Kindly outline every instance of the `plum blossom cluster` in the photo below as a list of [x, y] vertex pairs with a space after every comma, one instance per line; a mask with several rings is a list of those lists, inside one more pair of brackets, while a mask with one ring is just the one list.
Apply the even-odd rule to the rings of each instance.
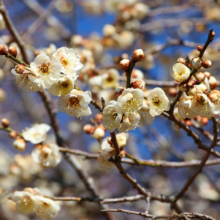
[[66, 113], [70, 115], [79, 117], [86, 116], [91, 114], [90, 108], [88, 106], [91, 100], [91, 93], [89, 92], [78, 91], [74, 86], [75, 81], [79, 75], [78, 71], [84, 66], [80, 63], [80, 59], [76, 52], [72, 49], [64, 47], [55, 50], [55, 48], [52, 44], [48, 50], [44, 50], [36, 56], [35, 60], [31, 63], [29, 67], [20, 64], [16, 65], [12, 72], [16, 77], [17, 84], [22, 88], [28, 91], [35, 92], [42, 92], [46, 89], [51, 94], [59, 97], [58, 106], [59, 110]]
[[12, 200], [15, 204], [18, 211], [24, 214], [29, 214], [33, 213], [37, 215], [38, 217], [43, 218], [49, 219], [50, 218], [55, 217], [60, 210], [60, 206], [57, 203], [50, 199], [45, 197], [41, 194], [40, 190], [36, 188], [26, 188], [22, 191], [15, 191], [12, 195]]
[[205, 68], [209, 68], [211, 65], [211, 61], [207, 60], [201, 61], [203, 60], [197, 57], [192, 59], [192, 60], [189, 64], [182, 58], [178, 59], [178, 63], [175, 64], [173, 68], [174, 73], [173, 76], [176, 81], [180, 82], [179, 86], [181, 91], [183, 91], [183, 94], [179, 100], [177, 109], [175, 109], [175, 115], [179, 120], [186, 119], [192, 119], [196, 117], [196, 119], [200, 119], [202, 117], [211, 118], [220, 113], [220, 92], [214, 88], [217, 86], [217, 80], [208, 72], [197, 72], [194, 74], [191, 72], [194, 70], [198, 70], [202, 67]]
[[61, 154], [59, 151], [59, 147], [54, 143], [47, 142], [47, 133], [51, 128], [49, 125], [45, 124], [35, 124], [30, 127], [31, 128], [27, 128], [22, 132], [21, 136], [17, 136], [13, 144], [16, 149], [22, 151], [26, 149], [26, 141], [30, 142], [33, 144], [35, 144], [34, 148], [32, 152], [32, 157], [34, 161], [44, 167], [53, 167], [57, 166], [60, 162], [62, 157], [61, 158]]
[[147, 93], [145, 98], [145, 94], [142, 89], [134, 88], [129, 88], [125, 89], [121, 87], [116, 89], [115, 93], [117, 97], [117, 101], [110, 101], [107, 106], [103, 110], [103, 124], [105, 128], [112, 132], [118, 129], [119, 132], [126, 132], [130, 130], [134, 130], [141, 123], [152, 124], [154, 120], [154, 117], [160, 115], [168, 107], [169, 101], [166, 95], [162, 89], [156, 88]]

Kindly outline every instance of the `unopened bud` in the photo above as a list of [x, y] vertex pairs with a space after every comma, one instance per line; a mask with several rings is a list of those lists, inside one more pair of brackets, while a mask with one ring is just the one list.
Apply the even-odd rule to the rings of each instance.
[[16, 149], [20, 151], [24, 151], [26, 148], [26, 141], [22, 138], [18, 137], [13, 143], [13, 145], [15, 148]]
[[144, 56], [145, 56], [143, 50], [141, 49], [137, 49], [135, 50], [134, 51], [132, 56], [132, 60], [136, 62], [137, 62], [141, 61]]
[[3, 127], [5, 127], [5, 128], [9, 127], [10, 123], [8, 119], [7, 118], [3, 118], [1, 121]]
[[185, 65], [186, 65], [186, 62], [184, 58], [178, 58], [177, 63], [181, 63]]
[[111, 25], [112, 24], [108, 24], [104, 26], [103, 31], [104, 36], [109, 37], [115, 34], [116, 33], [116, 29], [115, 26]]
[[124, 59], [120, 61], [120, 66], [123, 71], [127, 72], [129, 68], [130, 62], [130, 60], [128, 59]]
[[125, 88], [121, 87], [119, 87], [115, 89], [115, 95], [117, 99], [120, 95], [121, 95]]
[[16, 47], [11, 45], [10, 47], [9, 45], [8, 51], [12, 56], [16, 57], [18, 52], [17, 53], [17, 48]]
[[205, 78], [205, 74], [202, 72], [198, 72], [195, 76], [195, 77], [198, 83], [199, 82], [203, 82]]
[[177, 89], [175, 88], [169, 88], [169, 91], [168, 92], [169, 96], [174, 97], [175, 97], [177, 93]]
[[2, 44], [0, 44], [0, 55], [6, 55], [7, 54], [6, 47]]
[[131, 87], [135, 89], [139, 89], [144, 90], [145, 88], [145, 82], [142, 80], [136, 80], [131, 83]]
[[185, 125], [190, 126], [192, 126], [193, 125], [191, 120], [185, 120]]
[[210, 72], [204, 72], [205, 77], [209, 79], [211, 75]]
[[83, 128], [84, 132], [87, 134], [93, 134], [93, 133], [95, 129], [95, 127], [89, 124], [86, 124]]
[[204, 84], [199, 84], [197, 87], [197, 91], [206, 92], [208, 92], [208, 87]]
[[210, 89], [212, 89], [212, 90], [216, 88], [217, 84], [217, 81], [215, 77], [211, 76], [210, 75], [209, 81]]
[[198, 116], [197, 121], [199, 125], [200, 126], [204, 126], [208, 124], [209, 120], [207, 117], [199, 117]]
[[16, 131], [12, 131], [9, 133], [9, 137], [14, 139], [15, 138], [16, 138], [18, 134], [17, 133]]
[[193, 58], [191, 63], [193, 68], [198, 69], [200, 69], [202, 65], [203, 62], [201, 58], [197, 57]]
[[212, 31], [212, 40], [214, 38], [216, 34], [214, 33], [216, 32]]
[[22, 74], [24, 71], [26, 67], [24, 65], [18, 64], [17, 66], [16, 64], [15, 70], [18, 74]]
[[103, 115], [99, 113], [95, 115], [95, 119], [97, 123], [101, 123], [103, 119]]
[[220, 95], [220, 91], [216, 90], [212, 90], [209, 94], [208, 92], [208, 97], [211, 101], [213, 103], [219, 102]]
[[202, 63], [202, 67], [208, 69], [206, 68], [210, 68], [212, 66], [212, 62], [209, 60], [204, 60]]
[[92, 137], [96, 139], [100, 139], [104, 137], [105, 136], [105, 132], [101, 127], [97, 127], [92, 135]]
[[202, 46], [198, 46], [197, 49], [197, 50], [201, 52], [203, 48]]

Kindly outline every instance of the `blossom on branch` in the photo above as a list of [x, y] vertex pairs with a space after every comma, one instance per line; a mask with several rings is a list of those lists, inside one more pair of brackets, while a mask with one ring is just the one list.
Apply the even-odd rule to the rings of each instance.
[[57, 166], [60, 162], [62, 157], [61, 158], [61, 153], [59, 152], [59, 148], [56, 144], [52, 143], [50, 144], [39, 144], [35, 146], [32, 152], [32, 156], [34, 161], [37, 163], [41, 164], [44, 167], [53, 167]]
[[83, 66], [84, 65], [80, 63], [80, 59], [76, 52], [72, 49], [71, 49], [64, 47], [60, 47], [53, 55], [53, 57], [60, 62], [62, 66], [61, 71], [62, 72], [70, 76], [71, 77], [73, 77], [74, 82], [78, 76], [78, 75], [77, 71], [81, 69]]
[[150, 114], [154, 117], [158, 115], [162, 114], [163, 111], [167, 109], [169, 102], [169, 100], [166, 95], [164, 91], [160, 88], [155, 88], [148, 93], [147, 98], [147, 99], [149, 103], [150, 111], [149, 109]]
[[119, 104], [115, 101], [110, 101], [108, 105], [103, 109], [103, 124], [105, 128], [112, 132], [117, 129], [119, 128], [122, 117], [122, 110]]
[[87, 116], [91, 114], [91, 111], [89, 107], [88, 106], [89, 104], [92, 99], [91, 97], [91, 93], [88, 91], [85, 92], [76, 90], [77, 89], [73, 89], [70, 93], [64, 96], [61, 96], [58, 101], [58, 107], [60, 111], [64, 112], [69, 115], [78, 117]]
[[31, 128], [26, 128], [22, 133], [23, 138], [27, 141], [29, 141], [33, 144], [37, 144], [42, 142], [46, 140], [47, 136], [47, 132], [49, 131], [51, 127], [49, 125], [45, 124], [35, 124], [30, 127]]
[[181, 82], [185, 81], [189, 78], [190, 74], [190, 69], [183, 64], [181, 63], [176, 63], [173, 67], [174, 74], [173, 75], [174, 79], [179, 82]]
[[[44, 88], [49, 89], [59, 78], [60, 77], [61, 65], [58, 61], [54, 59], [50, 60], [50, 59], [47, 55], [43, 54], [39, 54], [35, 59], [30, 65], [31, 68], [37, 75], [33, 77], [36, 77], [40, 79]], [[28, 77], [32, 77], [32, 76], [31, 75]], [[29, 79], [32, 80], [32, 78]]]
[[134, 112], [138, 110], [142, 107], [143, 103], [144, 96], [144, 92], [143, 91], [139, 89], [135, 89], [131, 88], [132, 89], [125, 89], [122, 93], [118, 98], [117, 101], [121, 107], [124, 114], [128, 114]]

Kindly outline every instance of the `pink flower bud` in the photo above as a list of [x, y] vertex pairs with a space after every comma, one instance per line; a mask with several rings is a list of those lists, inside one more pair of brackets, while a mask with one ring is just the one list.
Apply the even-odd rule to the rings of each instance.
[[207, 77], [209, 79], [211, 75], [210, 72], [204, 72], [205, 77]]
[[145, 88], [145, 82], [142, 80], [136, 80], [131, 83], [131, 87], [135, 89], [139, 89], [144, 90]]
[[12, 56], [16, 57], [17, 55], [17, 48], [14, 46], [9, 46], [8, 51]]
[[210, 75], [209, 82], [210, 87], [212, 90], [216, 88], [217, 84], [217, 81], [215, 77], [211, 76]]
[[134, 51], [132, 56], [132, 60], [136, 62], [137, 62], [141, 61], [144, 56], [145, 56], [143, 50], [141, 49], [137, 49], [135, 50]]
[[177, 63], [181, 63], [185, 65], [186, 65], [186, 62], [184, 58], [178, 58]]
[[10, 123], [8, 119], [7, 118], [3, 118], [1, 121], [3, 127], [5, 127], [5, 128], [9, 127]]
[[95, 129], [95, 127], [89, 124], [86, 124], [83, 129], [86, 134], [93, 134]]
[[203, 82], [205, 78], [205, 74], [201, 72], [198, 72], [195, 76], [195, 77], [198, 83], [199, 82]]
[[13, 145], [16, 149], [20, 151], [24, 151], [26, 148], [26, 141], [22, 138], [18, 137], [13, 143]]
[[103, 119], [103, 115], [99, 113], [95, 115], [95, 118], [96, 122], [101, 123]]
[[18, 74], [22, 74], [24, 71], [26, 67], [24, 65], [18, 64], [17, 66], [16, 64], [15, 70]]
[[203, 62], [201, 58], [197, 57], [196, 57], [194, 58], [193, 58], [191, 63], [192, 67], [196, 69], [200, 69], [202, 65], [202, 61]]
[[129, 68], [130, 62], [130, 60], [126, 59], [124, 59], [120, 61], [120, 66], [123, 71], [127, 72]]
[[202, 63], [202, 67], [208, 69], [206, 68], [210, 68], [212, 66], [212, 62], [209, 60], [204, 60]]
[[7, 54], [6, 47], [2, 44], [0, 44], [0, 55], [6, 55]]

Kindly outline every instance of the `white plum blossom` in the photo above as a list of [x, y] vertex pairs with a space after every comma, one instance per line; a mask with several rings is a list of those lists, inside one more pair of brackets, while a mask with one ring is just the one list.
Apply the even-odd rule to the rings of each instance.
[[153, 117], [159, 115], [166, 109], [167, 109], [169, 102], [169, 100], [166, 95], [164, 91], [160, 88], [155, 88], [149, 92], [147, 96], [147, 101], [148, 99], [150, 109], [149, 111], [150, 113]]
[[190, 69], [183, 64], [181, 63], [176, 63], [173, 67], [174, 74], [173, 75], [174, 79], [179, 82], [182, 82], [188, 79], [190, 75]]
[[128, 114], [134, 112], [138, 110], [142, 107], [144, 96], [144, 92], [142, 90], [138, 89], [135, 89], [131, 88], [129, 89], [125, 89], [122, 93], [118, 98], [117, 101], [121, 107], [124, 114]]
[[31, 92], [35, 92], [39, 91], [43, 92], [44, 90], [44, 86], [42, 82], [40, 77], [37, 72], [36, 73], [33, 69], [26, 67], [25, 68], [24, 73], [20, 74], [16, 72], [16, 68], [12, 69], [11, 71], [16, 77], [16, 81], [18, 86], [21, 88]]
[[35, 188], [34, 189], [30, 188], [26, 188], [22, 191], [15, 191], [12, 196], [12, 199], [14, 203], [15, 201], [16, 208], [18, 211], [24, 214], [29, 214], [34, 213], [41, 218], [45, 218], [49, 219], [50, 218], [55, 217], [60, 209], [60, 206], [54, 201], [48, 198], [45, 198], [41, 193], [39, 189]]
[[202, 117], [207, 117], [209, 118], [214, 116], [214, 110], [213, 112], [214, 106], [214, 105], [204, 93], [198, 93], [193, 97], [192, 102], [192, 107], [191, 105], [192, 110]]
[[39, 144], [35, 146], [32, 152], [32, 156], [34, 161], [37, 163], [38, 163], [44, 167], [53, 167], [57, 166], [60, 162], [62, 157], [61, 158], [61, 153], [59, 152], [59, 148], [56, 144], [52, 143], [50, 144]]
[[220, 114], [220, 91], [216, 90], [212, 90], [208, 95], [208, 97], [213, 104], [213, 113], [216, 114]]
[[108, 71], [106, 73], [102, 75], [102, 84], [101, 84], [103, 89], [113, 88], [117, 87], [117, 85], [119, 77], [119, 72], [115, 69], [111, 68], [113, 69], [106, 70]]
[[123, 116], [123, 121], [120, 125], [119, 130], [118, 128], [119, 132], [126, 132], [130, 130], [135, 130], [139, 123], [141, 118], [139, 113], [135, 112], [133, 112], [129, 114]]
[[68, 75], [61, 75], [59, 79], [48, 89], [48, 92], [52, 94], [52, 95], [59, 96], [65, 95], [71, 92], [74, 88], [74, 81], [71, 76], [70, 78]]
[[[193, 112], [192, 105], [192, 101], [193, 97], [191, 96], [186, 96], [182, 97], [178, 103], [178, 115], [183, 119], [188, 118], [192, 119], [192, 118], [196, 117], [197, 114], [194, 110]], [[178, 116], [177, 118], [179, 119]]]
[[78, 76], [77, 70], [78, 71], [84, 66], [82, 65], [84, 64], [80, 63], [80, 59], [77, 53], [72, 49], [71, 49], [64, 47], [60, 47], [53, 55], [53, 57], [61, 63], [62, 67], [61, 72], [62, 72], [72, 77], [73, 77], [74, 82]]
[[122, 114], [122, 110], [118, 103], [115, 101], [110, 101], [108, 105], [103, 109], [103, 126], [111, 132], [119, 128], [123, 113]]
[[39, 218], [44, 218], [49, 219], [55, 217], [60, 210], [60, 206], [54, 201], [48, 198], [46, 198], [42, 196], [36, 196], [36, 198], [38, 202], [35, 212], [37, 216], [41, 217]]
[[42, 142], [46, 140], [47, 136], [47, 132], [49, 131], [51, 127], [49, 125], [45, 124], [35, 124], [30, 127], [31, 128], [26, 128], [22, 133], [23, 138], [27, 141], [29, 141], [33, 144], [37, 144]]
[[[108, 169], [112, 167], [113, 165], [113, 163], [109, 162], [108, 159], [114, 156], [115, 152], [115, 149], [111, 146], [110, 137], [106, 137], [102, 142], [101, 147], [101, 151], [100, 149], [98, 160], [100, 164], [100, 167], [104, 169]], [[126, 144], [128, 138], [128, 134], [126, 133], [120, 133], [116, 135], [117, 142], [120, 149], [122, 149]]]
[[[60, 77], [61, 65], [58, 61], [54, 59], [50, 60], [50, 58], [45, 54], [39, 54], [35, 59], [30, 65], [31, 69], [36, 73], [37, 73], [37, 76], [33, 76], [33, 78], [39, 78], [44, 88], [49, 89], [59, 78]], [[31, 77], [32, 77], [32, 75], [28, 76]], [[32, 80], [32, 78], [29, 79]]]
[[27, 188], [22, 191], [15, 191], [12, 196], [12, 200], [15, 202], [16, 208], [18, 211], [24, 214], [29, 214], [35, 211], [36, 206], [37, 204], [37, 200], [34, 194], [34, 189], [28, 188]]
[[139, 115], [140, 113], [141, 119], [140, 123], [145, 124], [153, 124], [154, 120], [154, 116], [151, 115], [149, 111], [150, 110], [148, 101], [145, 99], [143, 102], [143, 104], [141, 108], [141, 109], [138, 110]]
[[91, 93], [88, 91], [85, 92], [76, 90], [77, 89], [73, 89], [70, 93], [64, 96], [61, 96], [58, 101], [58, 107], [60, 111], [64, 112], [69, 115], [78, 117], [87, 116], [91, 114], [91, 111], [89, 107], [88, 106], [89, 104], [92, 99], [91, 97]]

